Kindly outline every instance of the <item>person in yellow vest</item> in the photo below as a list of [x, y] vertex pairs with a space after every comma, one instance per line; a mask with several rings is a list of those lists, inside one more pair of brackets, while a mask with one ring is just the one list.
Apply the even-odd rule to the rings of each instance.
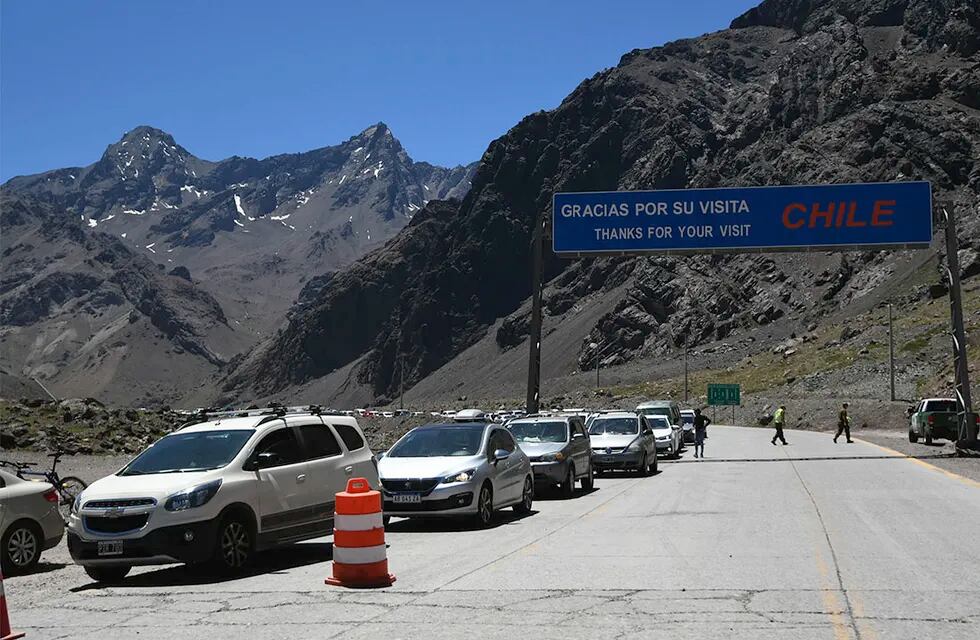
[[784, 436], [783, 430], [785, 422], [785, 405], [780, 405], [773, 417], [773, 423], [776, 430], [771, 442], [775, 446], [777, 439], [781, 441], [783, 445], [788, 444]]

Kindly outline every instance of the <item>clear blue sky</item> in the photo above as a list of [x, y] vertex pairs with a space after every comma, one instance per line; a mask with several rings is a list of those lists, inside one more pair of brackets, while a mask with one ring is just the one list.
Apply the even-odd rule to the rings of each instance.
[[92, 162], [127, 130], [143, 123], [164, 129], [193, 154], [212, 161], [234, 155], [260, 157], [336, 144], [378, 121], [386, 121], [414, 159], [449, 165], [478, 160], [488, 144], [532, 111], [553, 108], [584, 79], [617, 63], [623, 52], [726, 28], [731, 19], [759, 0], [574, 0], [361, 2], [133, 0], [98, 1], [0, 0], [0, 178]]

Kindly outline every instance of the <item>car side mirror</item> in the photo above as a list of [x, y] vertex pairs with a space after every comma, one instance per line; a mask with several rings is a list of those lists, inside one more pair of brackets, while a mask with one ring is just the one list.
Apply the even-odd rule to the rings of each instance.
[[502, 449], [497, 449], [493, 455], [493, 461], [496, 462], [509, 458], [511, 454], [509, 451]]
[[258, 470], [275, 466], [281, 462], [281, 456], [274, 452], [262, 452], [257, 455], [250, 466], [250, 470]]

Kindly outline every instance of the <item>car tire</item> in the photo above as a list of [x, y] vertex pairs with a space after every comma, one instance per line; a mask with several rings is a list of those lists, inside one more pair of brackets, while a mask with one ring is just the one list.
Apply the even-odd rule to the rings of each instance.
[[253, 556], [255, 545], [255, 538], [253, 528], [250, 521], [241, 515], [233, 513], [222, 518], [218, 527], [215, 542], [214, 554], [211, 562], [216, 571], [225, 574], [232, 574], [240, 572], [247, 567]]
[[925, 444], [928, 445], [932, 445], [933, 443], [933, 439], [931, 433], [927, 432], [925, 436]]
[[915, 430], [910, 429], [908, 433], [908, 438], [910, 443], [917, 443], [919, 439], [919, 438], [918, 434], [913, 431]]
[[28, 520], [23, 520], [13, 523], [2, 536], [2, 553], [1, 557], [3, 574], [12, 575], [31, 572], [38, 563], [42, 550], [42, 537], [40, 529], [35, 522]]
[[587, 474], [582, 478], [581, 483], [582, 489], [586, 491], [591, 491], [594, 487], [594, 469], [591, 462], [588, 467]]
[[651, 466], [650, 467], [650, 471], [651, 475], [655, 475], [658, 471], [658, 457], [655, 453], [653, 462]]
[[645, 452], [637, 469], [638, 475], [641, 477], [645, 477], [649, 474], [648, 455]]
[[534, 485], [532, 479], [529, 475], [525, 480], [522, 495], [522, 500], [513, 506], [514, 511], [520, 515], [527, 515], [531, 513], [533, 504]]
[[489, 482], [485, 482], [482, 486], [478, 495], [476, 518], [478, 524], [482, 527], [489, 527], [492, 523], [494, 514], [493, 503], [493, 491]]
[[574, 496], [575, 486], [575, 472], [574, 465], [570, 463], [568, 466], [565, 480], [561, 485], [561, 494], [564, 499], [569, 499]]
[[97, 582], [111, 584], [120, 582], [124, 579], [131, 569], [131, 567], [126, 565], [121, 565], [117, 566], [85, 566], [84, 569], [87, 575], [93, 580]]

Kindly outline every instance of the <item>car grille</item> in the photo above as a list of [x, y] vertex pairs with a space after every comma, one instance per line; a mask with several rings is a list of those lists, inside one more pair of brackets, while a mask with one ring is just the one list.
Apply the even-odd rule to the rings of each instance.
[[600, 447], [596, 448], [593, 448], [593, 452], [599, 454], [610, 454], [620, 453], [625, 450], [625, 447]]
[[425, 493], [429, 492], [439, 484], [441, 478], [419, 478], [417, 479], [382, 479], [381, 483], [384, 489], [388, 491], [405, 492], [416, 492]]
[[89, 501], [84, 504], [83, 508], [92, 509], [99, 509], [122, 508], [144, 506], [151, 506], [156, 504], [155, 498], [135, 498], [133, 499], [125, 499], [95, 500]]
[[147, 522], [149, 515], [145, 513], [136, 515], [129, 515], [117, 517], [89, 516], [84, 517], [86, 529], [93, 532], [100, 533], [119, 533], [141, 529]]

